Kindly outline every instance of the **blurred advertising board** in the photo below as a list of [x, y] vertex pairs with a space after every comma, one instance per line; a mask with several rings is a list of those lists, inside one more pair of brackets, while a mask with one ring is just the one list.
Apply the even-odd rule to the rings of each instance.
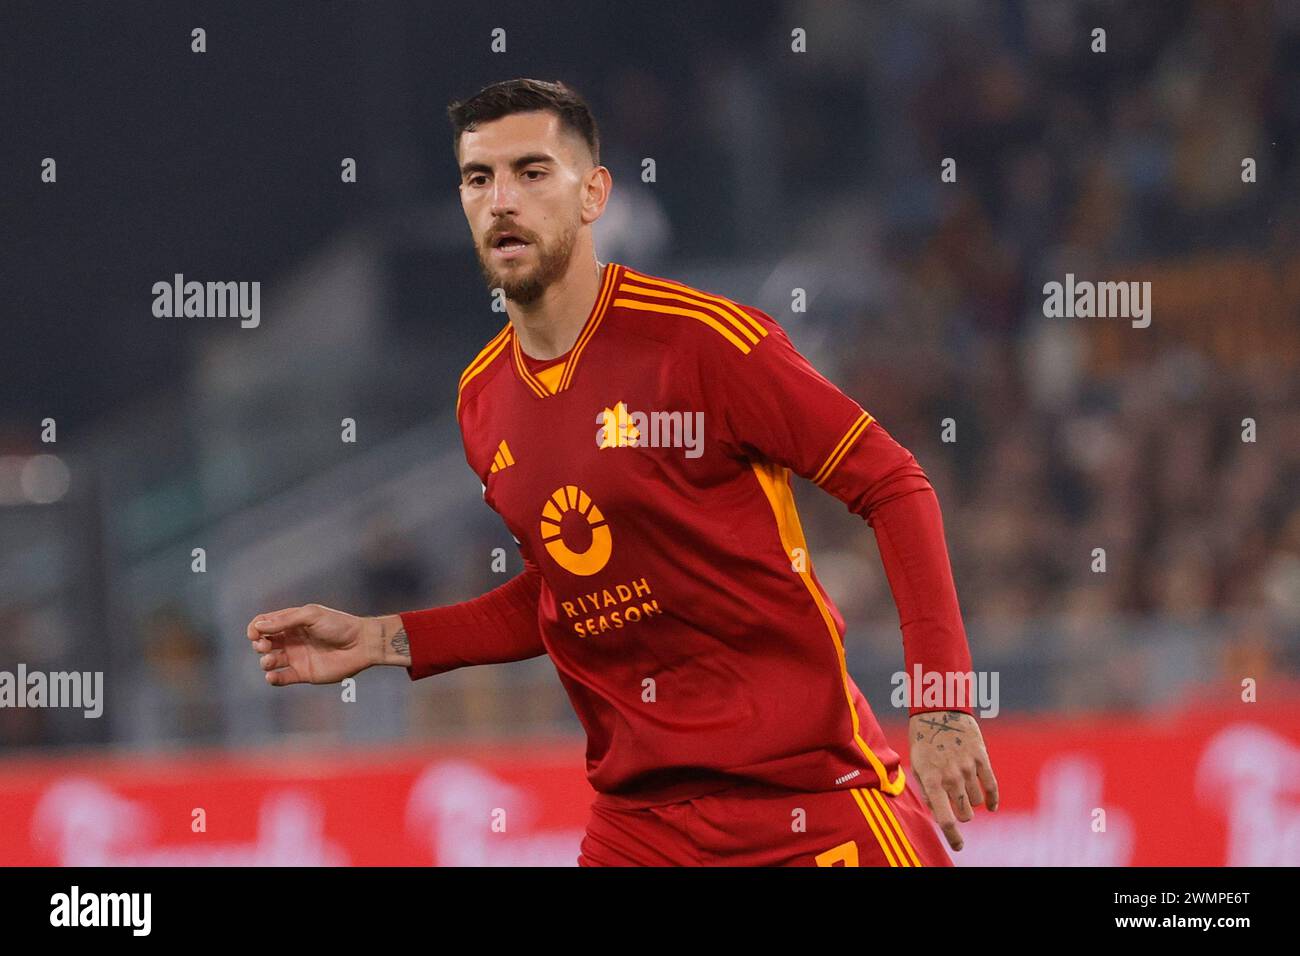
[[[0, 763], [0, 865], [347, 865], [574, 866], [593, 794], [584, 777], [582, 740], [545, 741], [391, 749], [20, 758]], [[1000, 810], [963, 825], [967, 846], [953, 858], [960, 865], [1029, 866], [1237, 865], [1300, 866], [1300, 706], [1229, 704], [1161, 716], [1033, 717], [1005, 715], [982, 723], [1003, 797]], [[902, 726], [885, 725], [891, 740], [902, 740]]]

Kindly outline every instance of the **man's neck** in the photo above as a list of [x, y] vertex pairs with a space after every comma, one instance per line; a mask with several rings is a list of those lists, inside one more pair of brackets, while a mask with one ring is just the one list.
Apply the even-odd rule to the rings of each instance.
[[525, 354], [534, 359], [546, 360], [562, 356], [574, 345], [578, 335], [595, 305], [603, 273], [602, 265], [593, 258], [575, 255], [564, 277], [547, 288], [539, 299], [526, 306], [507, 300], [507, 313], [518, 337], [520, 347]]

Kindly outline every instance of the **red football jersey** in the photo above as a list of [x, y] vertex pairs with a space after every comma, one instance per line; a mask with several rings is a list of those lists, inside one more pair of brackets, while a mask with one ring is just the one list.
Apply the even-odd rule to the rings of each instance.
[[[548, 654], [586, 732], [588, 776], [594, 789], [655, 802], [719, 790], [741, 776], [808, 792], [874, 786], [895, 794], [904, 787], [903, 769], [845, 666], [843, 617], [816, 577], [795, 506], [789, 472], [805, 477], [864, 515], [879, 501], [931, 488], [920, 466], [860, 405], [824, 378], [797, 352], [780, 326], [763, 311], [683, 284], [608, 263], [592, 311], [569, 354], [545, 363], [527, 357], [508, 323], [461, 375], [457, 411], [468, 462], [483, 484], [483, 500], [500, 515], [520, 547], [526, 570], [509, 590], [520, 645], [492, 660]], [[970, 663], [950, 578], [936, 581], [932, 598], [953, 623], [945, 633], [945, 666], [969, 670]], [[439, 671], [422, 658], [416, 612], [404, 616], [412, 642], [413, 678]], [[926, 612], [900, 606], [900, 616], [919, 618]], [[455, 639], [473, 641], [473, 625]], [[537, 628], [528, 632], [535, 599]]]

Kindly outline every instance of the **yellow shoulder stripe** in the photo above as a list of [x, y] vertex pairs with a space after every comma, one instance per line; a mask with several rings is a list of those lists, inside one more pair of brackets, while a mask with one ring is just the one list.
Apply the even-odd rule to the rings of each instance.
[[678, 292], [652, 288], [624, 281], [619, 288], [620, 292], [626, 292], [659, 299], [673, 300], [706, 309], [716, 314], [734, 330], [737, 331], [753, 344], [758, 343], [758, 337], [749, 325], [737, 319], [734, 312], [729, 311], [711, 302]]
[[500, 331], [464, 370], [459, 380], [457, 398], [457, 407], [459, 407], [461, 393], [469, 382], [491, 364], [501, 353], [507, 345], [507, 341], [511, 336], [511, 326], [508, 321], [506, 326]]
[[811, 479], [814, 484], [821, 485], [829, 476], [847, 454], [849, 450], [863, 432], [874, 419], [871, 415], [863, 411]]
[[500, 348], [505, 344], [504, 340], [510, 331], [512, 325], [508, 322], [478, 354], [475, 358], [462, 372], [459, 381], [461, 387], [495, 358]]
[[748, 354], [750, 346], [768, 335], [768, 330], [758, 321], [732, 300], [695, 289], [680, 283], [649, 276], [626, 268], [625, 276], [618, 288], [618, 292], [663, 302], [676, 301], [695, 308], [691, 309], [624, 298], [616, 299], [614, 305], [643, 310], [682, 315], [696, 319], [713, 328], [744, 354]]
[[731, 329], [721, 324], [717, 319], [698, 310], [681, 308], [668, 305], [658, 305], [634, 299], [615, 298], [613, 306], [658, 313], [665, 313], [686, 316], [700, 321], [709, 326], [719, 333], [744, 354], [749, 354], [750, 346], [735, 335]]

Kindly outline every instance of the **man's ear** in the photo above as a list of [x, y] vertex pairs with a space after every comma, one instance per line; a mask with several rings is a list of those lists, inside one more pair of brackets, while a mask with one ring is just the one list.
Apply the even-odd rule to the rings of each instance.
[[603, 214], [612, 190], [612, 176], [606, 167], [597, 164], [588, 173], [584, 188], [584, 198], [582, 208], [582, 220], [586, 225], [595, 222]]

